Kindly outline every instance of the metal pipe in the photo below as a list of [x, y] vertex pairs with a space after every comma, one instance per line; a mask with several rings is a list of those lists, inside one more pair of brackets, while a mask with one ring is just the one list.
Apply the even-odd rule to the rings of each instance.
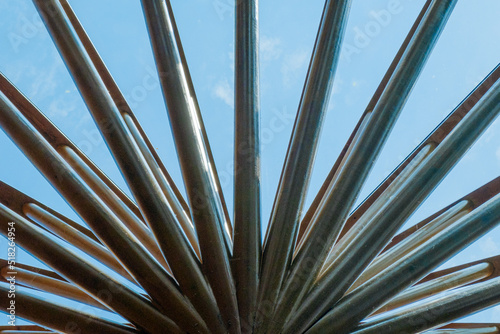
[[[74, 309], [47, 301], [17, 289], [15, 300], [15, 310], [16, 316], [41, 325], [42, 326], [61, 333], [73, 332], [77, 331], [82, 334], [108, 333], [111, 334], [135, 334], [140, 333], [138, 330], [124, 325], [78, 311]], [[12, 299], [6, 298], [0, 298], [0, 310], [9, 314], [8, 308]], [[9, 291], [7, 287], [0, 285], [0, 293], [3, 296], [8, 295]], [[181, 333], [178, 330], [171, 333]]]
[[[430, 53], [446, 23], [456, 3], [456, 0], [434, 1], [430, 6], [403, 56], [401, 61], [374, 109], [366, 128], [361, 135], [343, 168], [329, 189], [313, 219], [315, 225], [309, 237], [309, 242], [305, 244], [294, 261], [289, 275], [280, 292], [280, 305], [273, 316], [273, 323], [277, 317], [283, 323], [287, 316], [294, 313], [295, 309], [312, 286], [318, 275], [331, 247], [339, 235], [360, 190], [406, 101]], [[354, 265], [348, 260], [350, 268], [342, 278], [349, 279], [351, 273], [358, 269], [358, 261]], [[335, 293], [331, 293], [328, 297], [339, 298]], [[341, 290], [347, 288], [340, 284], [336, 287]]]
[[[334, 308], [313, 325], [309, 331], [313, 333], [323, 333], [327, 330], [337, 333], [347, 333], [380, 305], [402, 290], [416, 282], [427, 273], [476, 240], [500, 223], [500, 194], [491, 199], [481, 206], [459, 220], [456, 225], [446, 229], [419, 247], [407, 257], [396, 261], [377, 275], [352, 292], [346, 295], [336, 304]], [[488, 282], [497, 280], [497, 278], [492, 278]], [[497, 98], [496, 103], [500, 102]]]
[[[365, 228], [370, 223], [373, 218], [384, 206], [387, 201], [399, 191], [405, 185], [405, 181], [412, 175], [419, 165], [421, 165], [429, 155], [435, 149], [435, 145], [429, 144], [421, 149], [419, 152], [398, 176], [372, 204], [357, 221], [353, 228], [359, 231]], [[324, 263], [321, 271], [317, 280], [330, 268], [337, 258], [352, 242], [356, 234], [354, 233], [350, 233], [339, 240], [329, 253], [327, 258]]]
[[234, 242], [233, 255], [231, 262], [237, 295], [239, 315], [242, 333], [251, 333], [255, 316], [262, 249], [261, 232], [260, 178], [259, 106], [258, 20], [258, 0], [251, 0], [237, 2], [235, 12], [235, 108], [234, 193]]
[[180, 41], [178, 37], [173, 14], [169, 1], [161, 0], [143, 0], [142, 5], [161, 82], [179, 159], [190, 204], [192, 217], [197, 229], [202, 257], [202, 266], [213, 291], [223, 319], [228, 331], [232, 333], [240, 333], [240, 327], [235, 287], [229, 262], [229, 258], [232, 246], [230, 236], [232, 232], [229, 228], [230, 224], [225, 213], [224, 203], [215, 168], [211, 156], [194, 90], [189, 75], [187, 64], [183, 55]]
[[[298, 228], [299, 219], [311, 173], [322, 123], [327, 108], [330, 95], [340, 54], [341, 47], [350, 7], [350, 0], [334, 1], [326, 0], [299, 106], [275, 199], [268, 227], [266, 240], [263, 254], [256, 321], [256, 333], [263, 333], [267, 332], [280, 289], [293, 256], [293, 250]], [[272, 318], [273, 323], [278, 319]]]
[[[500, 278], [496, 278], [488, 281], [457, 289], [439, 298], [433, 299], [425, 303], [406, 308], [403, 311], [390, 315], [390, 317], [382, 317], [375, 321], [368, 323], [364, 323], [351, 332], [357, 334], [400, 333], [419, 332], [436, 327], [462, 317], [468, 314], [474, 313], [491, 306], [500, 303]], [[313, 330], [309, 330], [307, 334], [320, 333], [326, 333]]]
[[[491, 88], [452, 132], [432, 153], [427, 159], [411, 176], [406, 183], [383, 208], [373, 218], [368, 228], [359, 231], [351, 229], [347, 234], [355, 234], [352, 243], [338, 257], [332, 267], [314, 287], [300, 307], [301, 311], [295, 313], [291, 323], [295, 323], [301, 319], [299, 323], [310, 325], [336, 303], [363, 270], [382, 249], [391, 237], [425, 198], [436, 186], [486, 128], [496, 117], [500, 109], [500, 82], [496, 82]], [[445, 3], [440, 1], [438, 6]]]
[[[57, 0], [34, 0], [34, 1], [78, 88], [102, 133], [120, 169], [159, 245], [169, 264], [182, 291], [190, 300], [213, 331], [220, 331], [219, 311], [201, 270], [199, 262], [178, 224], [175, 213], [150, 170], [135, 141], [127, 127], [118, 107], [113, 100], [93, 64], [79, 42], [60, 5]], [[171, 288], [158, 288], [171, 281], [167, 278], [163, 278], [153, 284], [155, 277], [145, 273], [134, 278], [143, 280], [142, 285], [157, 303], [164, 303], [168, 298], [158, 298], [167, 291], [172, 292]], [[121, 253], [121, 261], [126, 255], [130, 257], [130, 249]], [[146, 262], [137, 256], [136, 261]], [[173, 307], [165, 305], [166, 309]], [[136, 262], [134, 270], [138, 267]]]
[[[15, 278], [16, 284], [56, 295], [70, 299], [95, 307], [108, 311], [112, 311], [104, 305], [93, 298], [76, 286], [70, 283], [38, 274], [28, 270], [15, 267]], [[0, 274], [5, 279], [9, 279], [9, 271], [12, 271], [6, 266], [1, 268], [0, 269]]]
[[[14, 222], [16, 245], [24, 249], [55, 270], [67, 280], [80, 288], [94, 298], [119, 314], [140, 328], [155, 333], [163, 333], [162, 328], [176, 332], [180, 332], [179, 328], [168, 316], [175, 315], [175, 310], [166, 310], [165, 315], [156, 309], [151, 302], [124, 285], [120, 284], [115, 278], [103, 272], [97, 267], [53, 240], [41, 229], [6, 207], [0, 204], [0, 220], [3, 227], [0, 232], [7, 236], [7, 222]], [[194, 316], [190, 316], [191, 311], [186, 303], [178, 303], [172, 297], [171, 308], [176, 307], [182, 308], [184, 320], [174, 317], [179, 326], [192, 329], [193, 325], [186, 327], [187, 321], [194, 321], [198, 319]]]
[[[176, 195], [172, 191], [168, 180], [162, 172], [162, 168], [158, 165], [157, 161], [151, 153], [146, 144], [142, 138], [138, 125], [131, 116], [127, 114], [123, 114], [123, 118], [143, 155], [151, 171], [165, 194], [168, 194], [167, 198], [172, 198]], [[181, 207], [175, 205], [171, 207], [175, 212], [178, 222], [199, 260], [201, 260], [201, 254], [195, 228], [191, 221], [189, 214], [189, 210], [181, 210]], [[168, 201], [172, 203], [172, 200]]]

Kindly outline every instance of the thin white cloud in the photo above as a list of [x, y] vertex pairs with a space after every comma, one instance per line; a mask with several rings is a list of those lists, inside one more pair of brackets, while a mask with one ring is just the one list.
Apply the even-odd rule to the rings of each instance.
[[216, 97], [220, 99], [224, 102], [230, 107], [233, 108], [234, 106], [234, 96], [233, 91], [231, 88], [227, 79], [220, 81], [216, 84], [214, 88], [213, 93]]
[[283, 63], [281, 70], [283, 77], [283, 83], [285, 87], [289, 87], [298, 79], [298, 75], [300, 71], [304, 69], [307, 64], [309, 54], [306, 50], [302, 49], [294, 52], [286, 56]]
[[263, 62], [267, 62], [279, 59], [282, 53], [282, 49], [280, 48], [281, 42], [279, 38], [268, 37], [264, 35], [260, 37], [259, 47], [260, 49], [260, 60]]
[[488, 256], [491, 256], [497, 254], [500, 250], [499, 246], [497, 244], [493, 239], [492, 237], [486, 237], [481, 240], [480, 245], [481, 250], [489, 254]]

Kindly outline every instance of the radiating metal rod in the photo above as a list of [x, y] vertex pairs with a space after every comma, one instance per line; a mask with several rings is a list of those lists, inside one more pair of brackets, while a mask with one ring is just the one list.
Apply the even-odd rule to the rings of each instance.
[[4, 183], [0, 181], [0, 202], [18, 214], [31, 221], [56, 236], [78, 248], [85, 253], [93, 257], [119, 274], [129, 280], [135, 282], [134, 279], [116, 258], [94, 235], [91, 231], [50, 209], [37, 201]]
[[170, 2], [163, 0], [143, 0], [142, 5], [161, 82], [181, 168], [190, 204], [192, 217], [197, 229], [202, 257], [202, 265], [215, 296], [224, 322], [229, 332], [240, 333], [240, 326], [235, 287], [229, 262], [229, 258], [232, 248], [230, 223], [227, 217], [216, 170], [212, 159], [199, 108], [178, 34]]
[[259, 110], [258, 15], [258, 0], [237, 1], [235, 16], [235, 123], [234, 176], [234, 245], [231, 263], [236, 288], [241, 329], [243, 333], [252, 333], [252, 329], [255, 315], [262, 248], [261, 243], [260, 167]]
[[[485, 129], [497, 116], [500, 110], [500, 81], [498, 81], [483, 97], [444, 141], [434, 150], [425, 163], [420, 166], [406, 182], [405, 186], [398, 191], [373, 218], [370, 224], [361, 228], [352, 228], [344, 238], [348, 237], [351, 241], [338, 256], [332, 266], [315, 286], [301, 306], [300, 311], [295, 313], [290, 325], [302, 319], [299, 323], [310, 325], [336, 303], [363, 270], [382, 249], [392, 236], [418, 206], [439, 183]], [[338, 243], [334, 248], [343, 246]]]
[[420, 228], [411, 234], [388, 250], [384, 252], [376, 258], [370, 264], [350, 287], [348, 292], [353, 290], [397, 260], [406, 256], [415, 249], [428, 240], [450, 226], [454, 225], [459, 219], [491, 198], [500, 193], [500, 176], [455, 203], [454, 205], [450, 206], [445, 210], [441, 210], [439, 215], [433, 215], [434, 218], [425, 220], [425, 224], [419, 224]]
[[[438, 331], [447, 331], [445, 330], [456, 331], [449, 333], [464, 334], [496, 334], [500, 333], [500, 324], [492, 323], [452, 323], [430, 332], [429, 333], [435, 334], [442, 334]], [[442, 332], [443, 334], [447, 332]]]
[[[119, 314], [140, 328], [155, 333], [163, 333], [167, 331], [180, 332], [179, 328], [184, 331], [196, 333], [205, 333], [209, 332], [201, 318], [183, 296], [180, 292], [171, 292], [164, 295], [165, 300], [152, 302], [116, 280], [112, 275], [107, 274], [91, 263], [50, 238], [46, 232], [6, 207], [0, 204], [0, 221], [3, 227], [0, 233], [7, 235], [7, 222], [14, 222], [16, 233], [16, 244], [49, 266], [70, 282], [76, 285], [91, 296]], [[172, 285], [174, 280], [169, 278]], [[165, 282], [163, 286], [169, 286]]]
[[[18, 289], [16, 292], [15, 305], [16, 316], [41, 325], [42, 326], [61, 333], [76, 332], [83, 334], [108, 333], [111, 334], [127, 334], [140, 333], [140, 331], [124, 325], [90, 315], [71, 308], [50, 302], [34, 296]], [[0, 310], [9, 314], [8, 306], [11, 299], [7, 298], [0, 298]], [[5, 297], [9, 292], [9, 288], [0, 285], [0, 294]], [[172, 333], [180, 333], [180, 331], [175, 331]], [[16, 329], [15, 326], [10, 328]]]
[[[15, 267], [15, 276], [16, 284], [38, 290], [53, 294], [77, 301], [91, 306], [110, 311], [106, 306], [100, 303], [76, 286], [67, 282], [41, 275], [28, 270]], [[4, 279], [8, 279], [10, 276], [9, 272], [13, 272], [6, 266], [0, 268], [0, 274]]]
[[179, 223], [181, 227], [197, 253], [199, 253], [198, 249], [196, 233], [189, 217], [189, 208], [181, 193], [175, 184], [138, 121], [130, 107], [91, 41], [67, 0], [59, 0], [66, 14], [88, 55], [108, 90], [115, 103], [119, 108], [132, 134], [160, 185], [167, 199], [179, 218]]
[[[140, 284], [153, 300], [169, 312], [174, 312], [177, 317], [173, 317], [177, 321], [185, 320], [186, 316], [193, 312], [187, 307], [185, 299], [179, 292], [176, 284], [164, 269], [147, 251], [138, 240], [106, 206], [89, 191], [77, 176], [38, 132], [28, 125], [14, 106], [10, 104], [4, 95], [0, 93], [0, 124], [6, 133], [23, 151], [33, 163], [47, 179], [91, 228], [101, 240], [115, 255]], [[178, 307], [171, 306], [178, 303]]]
[[298, 228], [299, 219], [311, 173], [323, 119], [327, 109], [339, 57], [350, 6], [350, 0], [334, 1], [327, 0], [324, 7], [297, 114], [273, 207], [267, 233], [262, 262], [262, 271], [260, 281], [256, 322], [257, 333], [265, 333], [277, 300], [279, 291], [292, 258], [294, 244]]
[[[161, 189], [128, 129], [118, 107], [111, 97], [108, 90], [85, 51], [81, 46], [60, 5], [56, 0], [43, 1], [39, 0], [34, 0], [51, 35], [61, 54], [73, 78], [103, 135], [113, 156], [141, 210], [143, 215], [154, 234], [167, 260], [171, 260], [169, 264], [182, 291], [191, 301], [200, 314], [214, 332], [221, 332], [223, 327], [219, 319], [219, 313], [216, 302], [201, 270], [199, 262], [177, 221], [176, 215]], [[148, 282], [140, 282], [149, 294], [162, 294], [168, 289], [159, 289], [164, 283], [156, 282], [154, 291], [149, 291], [143, 284], [152, 284], [152, 276], [145, 273], [139, 277]], [[157, 303], [165, 302], [167, 298], [154, 298]], [[130, 256], [130, 251], [123, 251], [120, 257]], [[139, 257], [135, 260], [143, 262]], [[162, 280], [168, 281], [166, 277]]]
[[405, 306], [417, 301], [433, 296], [441, 292], [446, 291], [470, 284], [487, 278], [492, 278], [493, 266], [487, 262], [483, 262], [467, 268], [421, 283], [420, 282], [413, 286], [404, 290], [391, 299], [370, 315], [370, 317], [378, 314], [390, 311], [399, 307]]
[[[16, 263], [15, 267], [28, 271], [45, 276], [51, 278], [57, 279], [62, 281], [66, 281], [65, 279], [53, 271], [40, 268], [27, 265], [17, 262]], [[8, 266], [8, 261], [4, 259], [0, 259], [0, 267], [3, 267]], [[4, 276], [0, 276], [0, 282], [8, 282], [2, 277]]]
[[406, 37], [389, 67], [371, 99], [359, 121], [328, 175], [303, 218], [300, 225], [297, 240], [300, 242], [310, 223], [311, 219], [318, 208], [322, 199], [325, 195], [329, 186], [337, 172], [342, 169], [342, 165], [354, 145], [355, 139], [362, 131], [364, 127], [363, 124], [368, 115], [374, 108], [379, 100], [389, 81], [389, 80], [394, 73], [401, 60], [404, 53], [405, 52], [432, 0], [427, 0], [418, 16]]
[[[412, 307], [406, 308], [400, 312], [392, 314], [388, 317], [382, 317], [372, 322], [363, 324], [356, 328], [352, 333], [359, 334], [374, 334], [385, 333], [389, 334], [404, 333], [412, 333], [419, 332], [438, 327], [441, 325], [462, 317], [468, 314], [474, 313], [491, 306], [500, 303], [500, 278], [496, 278], [488, 281], [457, 289], [447, 294], [440, 298], [434, 299], [422, 304], [419, 303]], [[314, 330], [310, 330], [307, 334], [318, 333], [327, 333], [330, 331], [322, 332]]]
[[[295, 259], [289, 275], [282, 288], [280, 295], [279, 306], [273, 317], [273, 322], [279, 326], [284, 323], [287, 316], [292, 313], [298, 303], [312, 286], [326, 258], [331, 247], [337, 238], [364, 182], [373, 164], [386, 140], [430, 53], [446, 23], [454, 7], [456, 0], [434, 1], [430, 6], [402, 59], [371, 115], [366, 128], [361, 135], [343, 167], [332, 182], [322, 202], [311, 223], [313, 227], [308, 239]], [[350, 270], [356, 270], [358, 262], [354, 265], [349, 260]], [[337, 288], [344, 289], [343, 285], [339, 284]], [[335, 293], [329, 295], [339, 297]]]
[[79, 175], [85, 182], [95, 193], [126, 225], [163, 266], [168, 267], [156, 242], [154, 237], [147, 227], [136, 205], [102, 172], [96, 167], [88, 157], [82, 152], [57, 128], [11, 83], [0, 72], [0, 89], [44, 137], [59, 154]]

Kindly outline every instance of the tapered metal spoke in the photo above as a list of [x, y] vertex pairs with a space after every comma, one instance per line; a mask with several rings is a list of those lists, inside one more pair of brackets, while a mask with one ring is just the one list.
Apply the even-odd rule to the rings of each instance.
[[[142, 213], [155, 236], [167, 260], [171, 259], [170, 265], [175, 277], [183, 292], [188, 296], [207, 323], [211, 323], [212, 327], [216, 332], [219, 325], [217, 307], [200, 269], [198, 260], [179, 225], [174, 211], [165, 196], [141, 153], [121, 115], [118, 107], [114, 102], [98, 73], [76, 38], [60, 5], [54, 0], [44, 2], [36, 0], [38, 8], [78, 87], [105, 139], [135, 198], [138, 203]], [[168, 289], [159, 289], [165, 278], [155, 283], [154, 292], [144, 286], [145, 282], [140, 282], [149, 294], [163, 294]], [[145, 273], [141, 276], [150, 285], [153, 281], [151, 275]], [[160, 304], [165, 298], [158, 299], [153, 297]], [[127, 251], [122, 253], [122, 257], [131, 252]]]
[[234, 198], [234, 247], [231, 262], [237, 295], [239, 315], [243, 333], [251, 333], [255, 314], [262, 249], [261, 242], [260, 172], [259, 111], [258, 19], [258, 0], [236, 2], [235, 43], [235, 143], [234, 157], [235, 161]]
[[151, 41], [167, 107], [172, 130], [191, 208], [192, 217], [198, 232], [204, 272], [210, 283], [227, 329], [232, 333], [238, 333], [240, 329], [235, 287], [229, 262], [229, 258], [232, 248], [230, 223], [227, 216], [220, 186], [208, 143], [195, 93], [176, 27], [170, 2], [163, 0], [159, 1], [145, 0], [142, 3]]
[[[342, 1], [326, 1], [302, 94], [301, 99], [284, 164], [267, 232], [262, 262], [262, 270], [259, 289], [258, 306], [255, 325], [257, 333], [266, 333], [287, 268], [290, 264], [301, 211], [312, 168], [323, 118], [326, 111], [334, 79], [350, 5], [350, 0]], [[275, 317], [272, 323], [277, 323]]]
[[[47, 301], [35, 296], [31, 293], [24, 292], [24, 291], [16, 291], [16, 315], [27, 320], [58, 332], [64, 332], [77, 331], [83, 334], [108, 333], [111, 334], [122, 334], [141, 333], [132, 327], [127, 326], [88, 314], [81, 311]], [[8, 307], [10, 306], [8, 297], [0, 299], [0, 310], [4, 312], [9, 313]], [[0, 285], [0, 294], [7, 295], [9, 291], [8, 288]], [[175, 331], [172, 333], [180, 333], [180, 331]], [[16, 329], [13, 326], [9, 328]]]
[[[460, 318], [468, 314], [476, 312], [496, 304], [500, 303], [500, 278], [496, 278], [491, 280], [456, 289], [448, 294], [430, 301], [407, 308], [400, 312], [392, 314], [388, 317], [382, 317], [372, 322], [362, 324], [352, 332], [357, 334], [380, 333], [420, 332], [429, 329], [434, 328]], [[324, 333], [313, 328], [307, 333]]]
[[41, 228], [37, 227], [13, 211], [0, 204], [0, 219], [3, 227], [1, 233], [7, 236], [7, 222], [14, 222], [16, 231], [16, 243], [58, 272], [62, 276], [82, 289], [90, 295], [142, 329], [157, 333], [161, 332], [160, 328], [166, 328], [175, 332], [179, 332], [177, 325], [164, 314], [170, 315], [181, 326], [187, 329], [192, 327], [198, 319], [196, 313], [192, 311], [179, 293], [177, 299], [169, 300], [171, 306], [183, 309], [182, 314], [176, 314], [177, 310], [173, 308], [167, 309], [163, 308], [163, 313], [157, 310], [149, 300], [116, 281], [112, 276], [106, 274], [90, 263], [61, 245], [48, 238]]
[[326, 193], [329, 186], [337, 172], [341, 170], [346, 158], [352, 150], [356, 142], [366, 125], [369, 115], [379, 101], [382, 94], [400, 62], [425, 14], [432, 0], [427, 0], [409, 32], [376, 90], [359, 121], [328, 175], [303, 218], [300, 225], [297, 240], [298, 240], [297, 247], [299, 250], [301, 245], [300, 241], [307, 230], [313, 216]]
[[[391, 78], [377, 105], [371, 113], [366, 128], [362, 133], [342, 169], [336, 176], [330, 185], [327, 194], [324, 198], [310, 225], [310, 232], [304, 237], [308, 239], [293, 262], [293, 266], [280, 294], [279, 306], [273, 318], [274, 323], [277, 317], [282, 325], [289, 314], [293, 314], [297, 304], [312, 286], [328, 254], [330, 248], [337, 238], [354, 203], [363, 183], [405, 103], [417, 78], [451, 13], [456, 1], [435, 1], [431, 5], [394, 74]], [[349, 273], [355, 271], [360, 262], [350, 265]], [[337, 292], [328, 294], [331, 298], [339, 298], [344, 291], [337, 296]], [[345, 288], [343, 284], [339, 284], [334, 291], [340, 291]], [[342, 277], [347, 280], [351, 275], [347, 274]]]

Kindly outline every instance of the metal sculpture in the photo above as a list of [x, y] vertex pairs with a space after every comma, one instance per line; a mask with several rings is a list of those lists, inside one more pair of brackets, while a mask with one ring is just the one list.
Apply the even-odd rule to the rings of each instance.
[[[345, 147], [303, 219], [300, 219], [323, 118], [331, 91], [351, 1], [326, 1], [272, 212], [265, 242], [261, 242], [259, 154], [258, 0], [236, 1], [235, 74], [235, 203], [233, 228], [222, 192], [213, 157], [169, 0], [141, 0], [173, 133], [187, 194], [185, 201], [90, 40], [67, 0], [33, 0], [134, 197], [130, 200], [91, 160], [41, 113], [7, 78], [0, 74], [0, 126], [91, 229], [86, 228], [2, 182], [0, 186], [1, 233], [9, 237], [9, 223], [15, 223], [18, 245], [51, 267], [52, 271], [1, 260], [0, 281], [9, 282], [9, 272], [16, 270], [17, 284], [25, 287], [16, 297], [18, 316], [33, 322], [38, 326], [0, 327], [0, 333], [243, 333], [415, 333], [436, 328], [432, 333], [500, 333], [499, 324], [452, 324], [453, 320], [500, 302], [499, 258], [495, 257], [432, 273], [433, 269], [500, 223], [500, 177], [396, 236], [397, 231], [500, 112], [500, 66], [496, 67], [357, 209], [352, 210], [356, 198], [457, 0], [427, 0]], [[115, 323], [37, 297], [38, 290], [122, 315], [129, 323]], [[67, 242], [106, 266], [110, 273], [102, 272], [93, 262], [66, 249]], [[8, 312], [7, 288], [0, 286], [0, 310]]]

